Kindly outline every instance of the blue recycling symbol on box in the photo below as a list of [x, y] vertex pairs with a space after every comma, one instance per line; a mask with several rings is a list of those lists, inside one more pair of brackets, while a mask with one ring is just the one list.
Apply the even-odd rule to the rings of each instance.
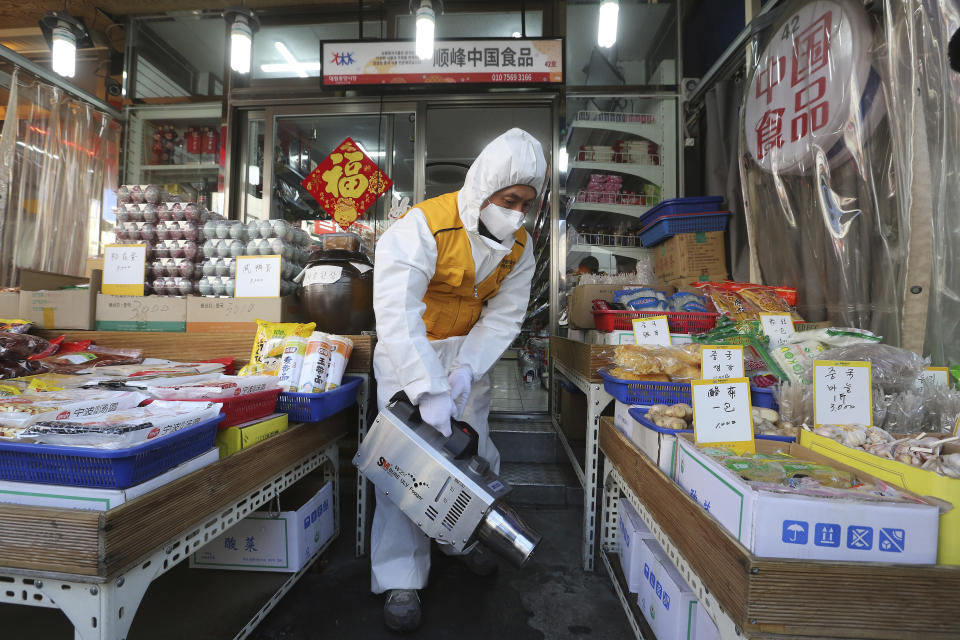
[[658, 580], [656, 584], [656, 589], [655, 589], [658, 599], [662, 597], [663, 592], [661, 583]]
[[839, 524], [827, 523], [816, 523], [814, 531], [814, 545], [824, 547], [839, 547], [841, 542], [841, 527]]
[[866, 526], [848, 526], [847, 544], [847, 548], [858, 550], [870, 550], [873, 546], [873, 528]]
[[808, 541], [809, 524], [805, 521], [783, 520], [782, 542], [792, 544], [805, 545]]
[[662, 601], [664, 606], [666, 610], [670, 610], [670, 598], [669, 594], [665, 591], [663, 592]]
[[899, 553], [903, 553], [905, 546], [905, 530], [897, 528], [880, 528], [878, 549], [881, 551]]
[[650, 573], [648, 564], [645, 563], [644, 566], [643, 571], [643, 575], [645, 579], [648, 579]]

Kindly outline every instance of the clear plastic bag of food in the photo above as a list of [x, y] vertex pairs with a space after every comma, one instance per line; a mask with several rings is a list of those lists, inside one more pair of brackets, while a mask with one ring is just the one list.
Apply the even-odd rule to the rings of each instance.
[[41, 359], [55, 354], [60, 344], [50, 342], [41, 337], [23, 333], [5, 332], [0, 332], [0, 360], [10, 363], [32, 359]]
[[155, 398], [163, 400], [222, 400], [277, 389], [279, 379], [275, 376], [229, 376], [223, 375], [215, 379], [186, 384], [180, 384], [174, 379], [166, 381], [160, 380], [154, 385], [146, 387], [146, 392]]
[[911, 351], [889, 345], [870, 342], [861, 342], [829, 349], [823, 352], [818, 359], [836, 361], [870, 361], [872, 374], [871, 381], [873, 386], [889, 394], [913, 390], [917, 380], [930, 364], [929, 358], [924, 358]]
[[0, 319], [0, 332], [19, 333], [28, 333], [33, 326], [32, 321], [21, 319]]
[[69, 446], [84, 446], [113, 449], [128, 448], [216, 418], [222, 406], [218, 403], [178, 402], [160, 400], [145, 406], [116, 412], [110, 415], [69, 420], [41, 420], [23, 430], [19, 436], [39, 443]]
[[[609, 372], [615, 377], [638, 380], [685, 381], [701, 378], [700, 357], [702, 344], [689, 344], [680, 346], [632, 345], [619, 345], [613, 349], [612, 363], [615, 367]], [[661, 380], [665, 376], [667, 380]]]
[[40, 420], [69, 420], [102, 416], [135, 407], [148, 398], [144, 393], [93, 389], [71, 389], [62, 391], [46, 392], [26, 392], [20, 395], [0, 399], [0, 425], [16, 428], [22, 428]]
[[41, 360], [45, 370], [54, 373], [90, 373], [94, 368], [108, 365], [139, 364], [143, 359], [141, 349], [116, 349], [91, 345], [84, 350], [55, 355]]

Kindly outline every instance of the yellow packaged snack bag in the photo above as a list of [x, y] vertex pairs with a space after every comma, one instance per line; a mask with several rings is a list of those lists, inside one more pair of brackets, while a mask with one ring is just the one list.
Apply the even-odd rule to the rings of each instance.
[[276, 375], [282, 362], [284, 341], [290, 336], [309, 337], [315, 328], [315, 323], [279, 323], [256, 320], [258, 327], [251, 354], [250, 362], [241, 369], [238, 375], [244, 376], [257, 375]]

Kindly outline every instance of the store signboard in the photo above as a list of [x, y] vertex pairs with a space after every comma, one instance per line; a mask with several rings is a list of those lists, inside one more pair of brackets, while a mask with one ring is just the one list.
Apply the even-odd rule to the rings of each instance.
[[872, 426], [872, 404], [871, 363], [864, 361], [828, 361], [816, 360], [814, 364], [814, 390], [815, 412], [814, 421], [816, 425], [828, 424]]
[[771, 346], [780, 346], [788, 342], [795, 333], [795, 328], [793, 323], [792, 316], [788, 313], [760, 313], [760, 320], [763, 332], [769, 338]]
[[[870, 48], [873, 32], [862, 7], [833, 0], [817, 0], [800, 4], [794, 12], [786, 14], [759, 57], [759, 61], [747, 90], [744, 113], [744, 135], [750, 155], [764, 170], [777, 173], [797, 173], [813, 170], [815, 152], [823, 153], [832, 164], [847, 157], [845, 137], [851, 135], [852, 118], [858, 118], [857, 138], [861, 140], [869, 135], [885, 110], [879, 74], [871, 66]], [[851, 87], [863, 87], [862, 96], [851, 92]]]
[[144, 288], [146, 252], [146, 244], [131, 245], [127, 244], [109, 244], [104, 247], [104, 268], [102, 286], [102, 293], [110, 295], [144, 296]]
[[439, 40], [435, 42], [433, 58], [422, 61], [416, 54], [414, 41], [322, 42], [323, 85], [448, 84], [462, 83], [506, 85], [563, 84], [563, 41], [559, 39], [510, 39], [479, 40]]
[[346, 229], [370, 208], [393, 184], [392, 180], [384, 174], [355, 141], [348, 137], [337, 147], [302, 181], [302, 185], [341, 228]]
[[702, 376], [714, 379], [745, 378], [743, 347], [738, 345], [732, 346], [705, 346], [701, 350], [701, 362]]
[[696, 380], [692, 382], [692, 392], [695, 442], [699, 445], [727, 446], [739, 451], [754, 453], [755, 447], [751, 405], [750, 385], [747, 378]]
[[273, 297], [279, 297], [282, 271], [280, 255], [269, 255], [265, 256], [241, 256], [237, 257], [236, 286], [235, 297], [240, 298]]
[[666, 315], [656, 316], [632, 319], [632, 322], [635, 344], [640, 345], [656, 345], [669, 346], [672, 344], [670, 331]]

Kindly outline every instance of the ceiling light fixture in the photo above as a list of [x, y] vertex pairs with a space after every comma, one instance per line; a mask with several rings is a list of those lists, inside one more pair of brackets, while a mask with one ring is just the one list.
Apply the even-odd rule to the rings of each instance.
[[618, 0], [603, 0], [600, 5], [599, 11], [597, 45], [603, 48], [610, 48], [616, 43], [618, 26], [618, 22], [619, 4]]
[[307, 78], [308, 75], [299, 62], [293, 55], [284, 43], [280, 41], [275, 41], [274, 46], [287, 63], [298, 76], [302, 78]]
[[420, 5], [416, 12], [416, 54], [422, 60], [428, 60], [433, 59], [435, 28], [435, 14], [431, 0], [421, 0]]
[[40, 21], [39, 25], [46, 41], [51, 50], [51, 64], [53, 71], [64, 77], [73, 78], [76, 72], [76, 52], [78, 48], [87, 48], [92, 47], [93, 43], [82, 19], [76, 18], [65, 12], [48, 12]]
[[521, 32], [515, 31], [512, 33], [512, 37], [515, 38], [521, 38], [522, 36]]
[[224, 10], [223, 17], [230, 26], [230, 40], [231, 44], [230, 55], [231, 68], [237, 73], [246, 74], [250, 72], [252, 51], [252, 41], [253, 35], [259, 28], [259, 21], [254, 13], [248, 9], [240, 7], [232, 7]]

